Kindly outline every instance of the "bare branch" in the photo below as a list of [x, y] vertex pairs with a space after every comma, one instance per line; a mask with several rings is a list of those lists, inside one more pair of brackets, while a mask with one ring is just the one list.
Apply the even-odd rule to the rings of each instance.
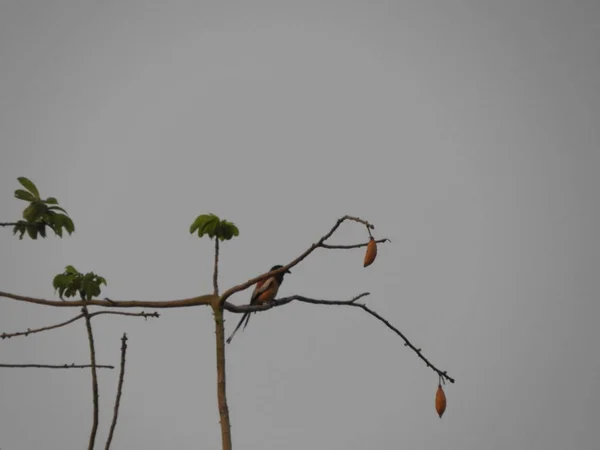
[[[330, 249], [345, 249], [343, 250], [365, 247], [368, 245], [368, 242], [364, 243], [351, 245], [337, 245], [321, 244], [322, 249], [323, 248]], [[383, 238], [385, 239], [381, 239], [374, 241], [379, 244], [380, 243], [391, 242], [391, 240], [387, 238]]]
[[113, 437], [118, 417], [118, 414], [122, 392], [122, 388], [124, 380], [125, 366], [125, 360], [127, 348], [127, 336], [125, 332], [122, 338], [120, 372], [116, 397], [114, 409], [113, 418], [109, 432], [105, 448], [107, 450], [109, 450]]
[[[60, 369], [64, 369], [79, 368], [77, 369], [89, 368], [92, 366], [88, 364], [81, 365], [72, 363], [72, 364], [55, 365], [35, 364], [0, 364], [0, 368], [39, 368]], [[115, 367], [111, 365], [98, 365], [97, 363], [96, 368], [99, 369], [114, 369]]]
[[368, 230], [376, 228], [373, 225], [366, 221], [357, 217], [346, 215], [336, 221], [336, 222], [329, 232], [320, 238], [317, 242], [313, 244], [298, 257], [286, 265], [278, 269], [271, 272], [264, 273], [245, 282], [232, 287], [223, 293], [221, 297], [221, 303], [223, 303], [233, 294], [240, 292], [261, 281], [275, 275], [285, 272], [298, 264], [314, 251], [316, 249], [323, 246], [324, 242], [331, 237], [343, 222], [347, 220], [360, 223], [366, 226]]
[[344, 301], [314, 299], [298, 295], [282, 298], [275, 301], [259, 305], [234, 305], [228, 302], [225, 303], [224, 308], [229, 311], [235, 313], [242, 313], [263, 311], [276, 307], [285, 305], [294, 301], [298, 301], [303, 303], [332, 306], [348, 306], [360, 308], [383, 323], [390, 329], [404, 340], [404, 345], [413, 350], [421, 360], [442, 378], [454, 383], [455, 381], [452, 377], [448, 376], [446, 371], [442, 371], [432, 364], [423, 354], [421, 349], [414, 346], [404, 334], [383, 317], [362, 303], [356, 303], [357, 300], [370, 294], [368, 293], [363, 293], [351, 299]]
[[0, 291], [0, 297], [11, 299], [23, 302], [55, 307], [81, 307], [87, 305], [106, 307], [131, 308], [154, 308], [158, 309], [188, 307], [202, 305], [210, 305], [212, 300], [217, 296], [212, 294], [193, 297], [185, 299], [160, 301], [121, 300], [113, 300], [106, 298], [103, 300], [98, 299], [73, 301], [49, 300], [8, 293]]
[[18, 225], [18, 223], [16, 222], [0, 222], [0, 226], [2, 227], [6, 227]]
[[85, 318], [85, 320], [89, 343], [92, 379], [93, 407], [93, 422], [89, 440], [88, 450], [93, 450], [98, 426], [99, 411], [98, 398], [98, 387], [96, 365], [95, 349], [91, 324], [91, 321], [87, 306], [82, 306], [82, 312]]
[[214, 257], [213, 280], [213, 292], [214, 296], [219, 294], [218, 280], [218, 276], [219, 254], [219, 240], [217, 236], [215, 236], [215, 253]]
[[[68, 325], [84, 317], [84, 314], [80, 314], [62, 323], [35, 329], [29, 329], [23, 332], [5, 333], [0, 334], [0, 338], [5, 339], [21, 336], [25, 336], [55, 329]], [[157, 318], [160, 317], [159, 312], [148, 313], [142, 312], [138, 313], [134, 313], [115, 311], [97, 311], [99, 312], [90, 313], [89, 316], [91, 318], [98, 315], [116, 315], [148, 318], [153, 317]]]

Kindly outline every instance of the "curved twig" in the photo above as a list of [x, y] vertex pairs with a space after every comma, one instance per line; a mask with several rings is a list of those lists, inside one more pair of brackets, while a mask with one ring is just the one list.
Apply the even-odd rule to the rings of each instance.
[[311, 304], [334, 306], [348, 306], [360, 308], [383, 323], [396, 334], [404, 340], [405, 345], [414, 351], [420, 359], [422, 359], [426, 364], [429, 367], [441, 377], [446, 379], [452, 383], [456, 381], [448, 375], [446, 371], [442, 371], [430, 362], [423, 354], [421, 349], [414, 346], [405, 335], [386, 319], [362, 303], [356, 303], [357, 300], [370, 294], [365, 292], [349, 300], [342, 301], [332, 300], [324, 300], [309, 298], [304, 296], [298, 295], [283, 298], [261, 305], [234, 305], [228, 302], [224, 304], [224, 308], [229, 311], [235, 313], [258, 312], [285, 305], [294, 301]]

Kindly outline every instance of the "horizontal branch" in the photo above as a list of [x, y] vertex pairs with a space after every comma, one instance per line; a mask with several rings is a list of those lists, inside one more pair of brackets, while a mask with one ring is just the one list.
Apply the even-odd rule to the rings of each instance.
[[18, 224], [17, 222], [0, 222], [0, 226], [3, 227], [14, 226]]
[[11, 299], [23, 302], [55, 307], [81, 307], [91, 305], [105, 307], [134, 308], [142, 308], [159, 309], [188, 307], [202, 305], [210, 305], [212, 300], [217, 297], [212, 294], [177, 300], [155, 301], [125, 300], [113, 300], [106, 298], [103, 300], [99, 299], [70, 301], [56, 300], [49, 300], [8, 293], [0, 291], [0, 297]]
[[[91, 366], [90, 364], [80, 365], [74, 364], [54, 365], [32, 364], [0, 364], [0, 368], [39, 368], [62, 369], [66, 369], [77, 368], [81, 369], [86, 368], [90, 368]], [[96, 365], [96, 368], [114, 369], [114, 366], [110, 365]]]
[[242, 314], [250, 312], [259, 312], [282, 306], [290, 303], [295, 300], [309, 302], [325, 302], [317, 304], [338, 305], [346, 305], [354, 302], [363, 297], [370, 295], [370, 293], [366, 292], [356, 296], [349, 300], [343, 301], [309, 299], [309, 298], [297, 295], [286, 297], [269, 302], [253, 305], [251, 304], [237, 305], [227, 302], [223, 305], [225, 310], [238, 314]]
[[[320, 247], [328, 249], [353, 249], [358, 248], [365, 247], [370, 243], [368, 242], [364, 243], [351, 245], [339, 245], [321, 244]], [[375, 242], [379, 244], [380, 243], [391, 242], [391, 240], [387, 238], [382, 238], [384, 239], [375, 240]]]
[[230, 312], [237, 313], [258, 312], [285, 305], [294, 301], [311, 304], [331, 306], [347, 306], [359, 308], [363, 310], [383, 323], [397, 335], [403, 339], [404, 345], [414, 351], [420, 359], [424, 361], [426, 365], [443, 378], [454, 384], [455, 379], [447, 375], [447, 371], [442, 371], [430, 362], [423, 354], [421, 349], [414, 346], [404, 334], [383, 317], [362, 303], [355, 303], [361, 298], [370, 294], [368, 293], [363, 293], [351, 299], [343, 301], [314, 299], [298, 295], [282, 298], [274, 301], [259, 305], [234, 305], [228, 302], [223, 307]]
[[[0, 338], [4, 339], [8, 339], [19, 336], [28, 336], [28, 335], [56, 329], [70, 324], [84, 317], [84, 314], [80, 314], [64, 322], [49, 326], [33, 329], [27, 329], [26, 331], [10, 333], [1, 333]], [[90, 313], [89, 316], [91, 318], [98, 315], [116, 315], [148, 318], [149, 317], [160, 317], [159, 312], [148, 313], [142, 312], [138, 313], [134, 313], [115, 311], [97, 311], [99, 312]]]

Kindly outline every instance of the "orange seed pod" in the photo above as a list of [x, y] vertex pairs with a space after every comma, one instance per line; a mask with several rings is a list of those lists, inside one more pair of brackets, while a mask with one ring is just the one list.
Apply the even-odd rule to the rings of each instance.
[[376, 257], [377, 253], [377, 246], [375, 241], [373, 237], [371, 237], [367, 246], [367, 247], [364, 259], [364, 267], [371, 265], [374, 261]]
[[436, 410], [440, 418], [441, 418], [445, 411], [446, 407], [446, 397], [441, 385], [442, 384], [438, 384], [438, 387], [435, 400], [435, 404]]

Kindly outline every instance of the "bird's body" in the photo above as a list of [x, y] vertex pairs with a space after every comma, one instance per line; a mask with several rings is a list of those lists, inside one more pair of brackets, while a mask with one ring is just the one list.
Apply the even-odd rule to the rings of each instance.
[[[268, 278], [257, 283], [251, 297], [250, 305], [255, 305], [269, 302], [274, 300], [283, 281], [285, 273], [291, 273], [289, 270]], [[231, 336], [227, 339], [227, 343], [230, 343], [233, 337], [242, 324], [244, 324], [244, 330], [249, 321], [251, 313], [245, 313], [242, 317]], [[284, 266], [278, 265], [271, 267], [270, 272], [281, 268]]]

